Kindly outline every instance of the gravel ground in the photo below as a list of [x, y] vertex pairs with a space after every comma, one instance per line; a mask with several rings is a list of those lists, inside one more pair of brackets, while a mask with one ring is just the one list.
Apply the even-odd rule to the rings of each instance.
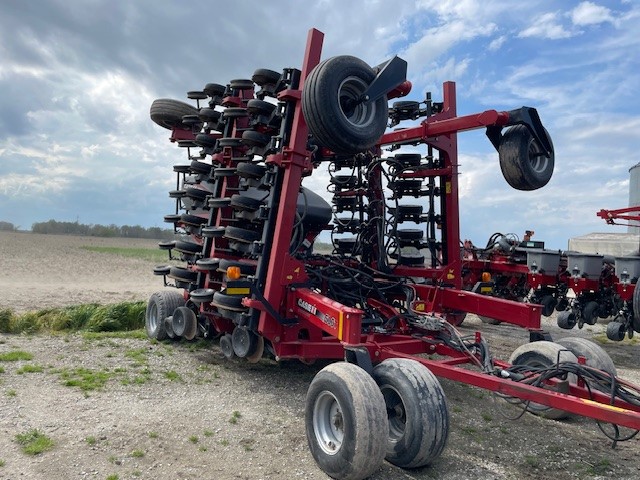
[[[19, 350], [32, 354], [33, 359], [0, 363], [0, 479], [203, 479], [326, 479], [309, 454], [304, 429], [304, 400], [308, 384], [323, 365], [306, 366], [296, 362], [277, 362], [265, 359], [254, 365], [239, 360], [229, 361], [223, 357], [216, 342], [157, 343], [135, 338], [97, 338], [75, 335], [0, 336], [0, 354]], [[614, 449], [591, 420], [549, 421], [528, 414], [513, 422], [518, 412], [487, 392], [443, 379], [451, 417], [451, 428], [447, 450], [431, 467], [405, 471], [385, 463], [372, 479], [547, 479], [604, 478], [633, 479], [640, 478], [640, 439], [622, 443]], [[0, 308], [11, 307], [19, 311], [91, 301], [104, 302], [145, 299], [161, 285], [148, 263], [80, 250], [80, 245], [152, 245], [156, 242], [1, 233], [0, 238], [0, 264], [9, 275], [0, 276]], [[481, 329], [497, 358], [505, 358], [528, 338], [525, 331], [508, 325], [489, 326], [470, 314], [461, 328], [464, 334]], [[604, 343], [622, 377], [640, 384], [637, 342]], [[53, 439], [53, 448], [33, 457], [23, 453], [14, 436], [36, 429]], [[65, 383], [82, 375], [104, 380], [103, 387], [88, 391]], [[602, 339], [604, 323], [570, 334]], [[556, 328], [552, 318], [544, 323], [554, 337], [569, 336]]]

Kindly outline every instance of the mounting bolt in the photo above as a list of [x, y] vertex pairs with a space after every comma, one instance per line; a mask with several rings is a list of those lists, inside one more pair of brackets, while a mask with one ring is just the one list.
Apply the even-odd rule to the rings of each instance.
[[277, 335], [274, 339], [274, 343], [275, 341], [276, 343], [280, 341], [280, 337], [278, 336]]

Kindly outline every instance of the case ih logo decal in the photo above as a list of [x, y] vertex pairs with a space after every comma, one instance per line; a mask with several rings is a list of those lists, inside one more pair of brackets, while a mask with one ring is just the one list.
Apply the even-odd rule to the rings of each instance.
[[299, 298], [297, 301], [297, 305], [304, 310], [308, 312], [313, 315], [317, 316], [323, 323], [332, 328], [336, 328], [336, 318], [318, 310], [316, 306], [304, 300]]

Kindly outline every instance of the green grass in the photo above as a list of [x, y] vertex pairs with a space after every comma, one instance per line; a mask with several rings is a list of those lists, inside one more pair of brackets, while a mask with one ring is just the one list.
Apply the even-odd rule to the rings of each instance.
[[12, 389], [6, 391], [6, 396], [10, 397], [14, 397], [18, 395], [17, 394], [16, 390]]
[[53, 448], [55, 442], [35, 428], [23, 434], [17, 434], [15, 438], [18, 444], [21, 445], [23, 452], [29, 455], [37, 455]]
[[111, 474], [106, 477], [106, 480], [119, 480], [119, 476], [116, 474]]
[[6, 462], [4, 460], [0, 460], [0, 468], [5, 466]]
[[204, 430], [203, 434], [205, 437], [209, 437], [213, 436], [214, 432], [210, 430]]
[[136, 458], [140, 458], [144, 457], [145, 454], [144, 451], [143, 451], [139, 449], [136, 449], [131, 452], [130, 456]]
[[192, 443], [198, 443], [199, 439], [197, 436], [193, 435], [189, 437], [189, 441]]
[[165, 372], [165, 377], [171, 381], [179, 381], [181, 380], [181, 376], [176, 372], [172, 370], [170, 371]]
[[[24, 333], [31, 334], [43, 331], [53, 332], [58, 331], [115, 332], [138, 330], [144, 328], [144, 315], [146, 307], [145, 302], [124, 302], [111, 305], [88, 304], [78, 305], [61, 308], [51, 308], [28, 312], [19, 315], [7, 310], [0, 311], [0, 333]], [[140, 334], [133, 334], [136, 339]]]
[[70, 370], [64, 370], [60, 372], [60, 377], [64, 386], [77, 387], [84, 391], [100, 390], [104, 388], [109, 379], [114, 375], [114, 373], [102, 370], [101, 371], [84, 368], [77, 368]]
[[124, 247], [85, 246], [79, 247], [84, 250], [99, 253], [122, 256], [123, 257], [134, 258], [159, 263], [166, 262], [168, 258], [167, 252], [156, 248]]
[[136, 364], [140, 365], [144, 365], [146, 363], [148, 350], [147, 348], [139, 348], [137, 349], [130, 349], [124, 352], [124, 356], [133, 360]]
[[0, 366], [0, 374], [5, 373], [5, 371], [4, 367]]
[[159, 434], [157, 432], [153, 431], [152, 431], [150, 432], [149, 432], [148, 436], [150, 437], [148, 438], [152, 438], [154, 439], [159, 437]]
[[17, 374], [34, 373], [41, 373], [44, 371], [44, 367], [42, 365], [34, 364], [27, 364], [22, 367], [16, 371]]
[[241, 413], [238, 411], [234, 411], [232, 414], [231, 419], [230, 417], [229, 421], [231, 424], [235, 424], [237, 423], [239, 418], [241, 418]]
[[95, 437], [91, 436], [90, 436], [85, 439], [85, 440], [88, 445], [93, 446], [97, 443], [97, 439]]
[[24, 360], [27, 361], [33, 359], [33, 354], [25, 351], [17, 350], [12, 350], [14, 351], [7, 352], [0, 354], [0, 361], [10, 362], [11, 361], [20, 361]]

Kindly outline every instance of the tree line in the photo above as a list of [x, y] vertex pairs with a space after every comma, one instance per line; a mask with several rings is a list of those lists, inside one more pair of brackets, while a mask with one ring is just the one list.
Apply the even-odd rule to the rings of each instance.
[[33, 224], [31, 229], [33, 233], [48, 234], [77, 235], [85, 236], [106, 237], [144, 238], [151, 239], [170, 239], [174, 237], [174, 233], [172, 229], [162, 229], [158, 227], [154, 227], [146, 228], [138, 225], [132, 226], [128, 225], [118, 226], [119, 225], [84, 224], [77, 222], [62, 222], [53, 220], [49, 220], [45, 222], [37, 222]]

